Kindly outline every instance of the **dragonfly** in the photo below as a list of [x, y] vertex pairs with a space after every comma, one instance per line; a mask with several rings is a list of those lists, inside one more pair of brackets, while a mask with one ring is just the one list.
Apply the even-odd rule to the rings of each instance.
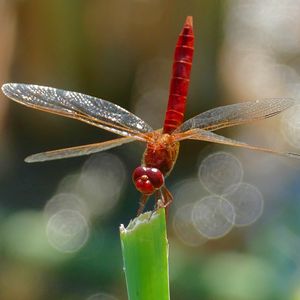
[[138, 116], [117, 105], [105, 100], [79, 93], [48, 87], [30, 84], [14, 83], [7, 83], [2, 86], [2, 90], [5, 95], [15, 101], [28, 107], [66, 117], [75, 119], [114, 133], [122, 137], [98, 143], [48, 151], [32, 155], [24, 160], [29, 163], [39, 162], [86, 155], [106, 150], [135, 141], [140, 141], [146, 143], [146, 148], [143, 155], [141, 163], [133, 172], [132, 177], [135, 187], [141, 194], [138, 211], [138, 215], [142, 213], [150, 196], [155, 195], [155, 208], [162, 207], [168, 208], [174, 199], [165, 184], [165, 179], [173, 169], [178, 156], [180, 142], [184, 140], [196, 140], [244, 148], [289, 157], [300, 158], [300, 154], [289, 152], [282, 152], [241, 142], [215, 133], [215, 131], [220, 129], [252, 122], [272, 117], [295, 105], [295, 101], [290, 98], [272, 98], [240, 103], [217, 107], [201, 113], [184, 122], [184, 116], [189, 85], [194, 49], [193, 18], [188, 16], [180, 33], [176, 44], [170, 84], [168, 103], [163, 128], [155, 130]]

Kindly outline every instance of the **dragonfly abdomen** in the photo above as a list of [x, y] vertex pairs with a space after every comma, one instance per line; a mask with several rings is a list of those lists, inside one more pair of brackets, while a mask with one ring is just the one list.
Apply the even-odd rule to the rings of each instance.
[[192, 22], [192, 17], [187, 17], [184, 27], [178, 39], [175, 50], [174, 59], [170, 89], [167, 111], [165, 117], [164, 128], [163, 133], [171, 133], [183, 122], [187, 96], [190, 78], [194, 48], [194, 38]]

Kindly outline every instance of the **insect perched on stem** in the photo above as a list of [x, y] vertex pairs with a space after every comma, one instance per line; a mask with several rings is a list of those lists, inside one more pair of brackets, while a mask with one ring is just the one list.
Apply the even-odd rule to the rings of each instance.
[[247, 123], [272, 117], [294, 105], [295, 101], [289, 98], [276, 98], [259, 100], [234, 104], [215, 108], [199, 114], [184, 122], [184, 116], [194, 49], [194, 39], [192, 17], [188, 16], [177, 42], [175, 50], [169, 97], [163, 128], [159, 130], [154, 130], [143, 120], [119, 106], [107, 101], [83, 94], [30, 84], [8, 83], [3, 85], [2, 89], [5, 95], [15, 101], [32, 108], [75, 119], [117, 134], [123, 137], [99, 143], [80, 146], [45, 152], [32, 155], [26, 158], [25, 162], [37, 162], [86, 155], [102, 151], [134, 141], [141, 141], [146, 143], [146, 149], [143, 156], [141, 165], [134, 170], [132, 177], [137, 190], [141, 192], [140, 206], [138, 210], [138, 215], [142, 212], [150, 195], [154, 194], [157, 206], [168, 207], [173, 200], [172, 196], [165, 185], [165, 179], [174, 167], [179, 151], [179, 142], [186, 139], [203, 141], [245, 148], [290, 157], [300, 158], [300, 154], [279, 152], [271, 149], [255, 146], [234, 140], [214, 133], [218, 129]]

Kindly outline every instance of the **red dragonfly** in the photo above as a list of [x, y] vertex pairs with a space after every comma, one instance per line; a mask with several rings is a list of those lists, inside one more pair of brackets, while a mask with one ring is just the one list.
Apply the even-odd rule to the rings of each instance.
[[295, 101], [289, 98], [276, 98], [259, 100], [234, 104], [215, 108], [199, 114], [184, 122], [184, 116], [194, 49], [194, 39], [192, 17], [188, 16], [178, 39], [175, 50], [168, 104], [163, 129], [155, 130], [140, 118], [121, 107], [105, 100], [74, 92], [29, 84], [9, 83], [2, 85], [2, 90], [6, 96], [17, 102], [29, 107], [78, 120], [115, 133], [124, 137], [103, 142], [34, 154], [26, 158], [25, 162], [37, 162], [86, 155], [102, 151], [134, 141], [141, 141], [146, 143], [146, 147], [141, 164], [134, 171], [132, 177], [137, 190], [141, 192], [141, 197], [138, 215], [142, 212], [150, 195], [155, 194], [156, 206], [168, 207], [173, 199], [171, 194], [165, 186], [165, 179], [171, 171], [176, 161], [179, 151], [179, 142], [186, 139], [197, 140], [245, 148], [290, 157], [300, 158], [300, 154], [279, 152], [271, 149], [255, 146], [224, 137], [213, 132], [219, 129], [265, 119], [276, 115], [294, 105]]

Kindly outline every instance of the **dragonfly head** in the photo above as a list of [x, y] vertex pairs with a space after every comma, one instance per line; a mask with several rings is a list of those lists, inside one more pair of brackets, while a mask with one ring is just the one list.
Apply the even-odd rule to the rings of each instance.
[[143, 194], [147, 195], [151, 195], [154, 191], [161, 188], [164, 183], [164, 176], [160, 170], [156, 168], [146, 167], [142, 166], [138, 166], [134, 171], [132, 177], [134, 183], [138, 191], [139, 191]]

